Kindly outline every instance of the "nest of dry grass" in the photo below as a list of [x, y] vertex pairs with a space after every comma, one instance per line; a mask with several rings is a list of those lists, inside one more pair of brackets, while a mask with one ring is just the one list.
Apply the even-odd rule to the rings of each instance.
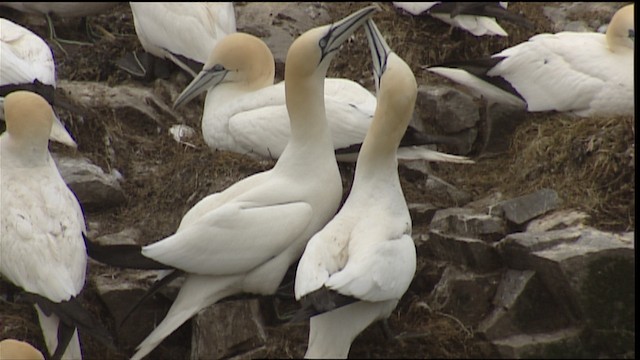
[[495, 158], [483, 159], [459, 172], [459, 186], [473, 193], [477, 199], [498, 191], [508, 198], [523, 195], [544, 188], [554, 189], [563, 200], [563, 208], [571, 208], [583, 211], [590, 215], [589, 224], [599, 229], [613, 231], [629, 231], [635, 228], [635, 126], [633, 117], [614, 117], [576, 118], [566, 114], [528, 114], [527, 119], [515, 130], [509, 152]]
[[593, 118], [572, 118], [567, 115], [560, 115], [543, 121], [533, 121], [519, 128], [514, 135], [513, 146], [514, 159], [509, 173], [514, 181], [522, 184], [525, 192], [546, 187], [554, 188], [565, 202], [565, 206], [580, 209], [590, 214], [592, 225], [604, 230], [627, 231], [635, 228], [635, 126], [633, 117]]

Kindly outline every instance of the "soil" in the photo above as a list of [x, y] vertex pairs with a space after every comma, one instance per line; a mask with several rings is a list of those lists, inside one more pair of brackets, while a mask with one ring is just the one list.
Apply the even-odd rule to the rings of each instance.
[[[516, 130], [510, 150], [496, 156], [478, 159], [476, 165], [429, 164], [429, 172], [480, 199], [498, 191], [510, 198], [546, 187], [555, 189], [563, 200], [563, 207], [582, 210], [590, 215], [589, 224], [602, 230], [629, 231], [635, 229], [635, 124], [632, 117], [579, 119], [563, 113], [528, 114]], [[85, 211], [89, 230], [95, 235], [105, 235], [133, 227], [142, 230], [141, 244], [154, 242], [173, 233], [184, 213], [200, 199], [254, 173], [269, 169], [275, 163], [270, 160], [257, 160], [224, 151], [210, 151], [200, 136], [190, 140], [196, 147], [179, 144], [166, 134], [175, 121], [171, 118], [149, 119], [136, 113], [101, 108], [92, 110], [80, 116], [61, 111], [61, 117], [79, 145], [76, 151], [52, 142], [51, 149], [55, 152], [88, 158], [108, 172], [115, 168], [125, 177], [122, 186], [127, 198], [125, 205], [114, 209]], [[383, 11], [373, 17], [390, 46], [412, 67], [419, 84], [451, 83], [424, 70], [423, 66], [456, 59], [467, 59], [487, 56], [523, 41], [536, 33], [552, 31], [542, 12], [543, 3], [512, 3], [510, 10], [522, 13], [536, 25], [533, 30], [521, 29], [509, 23], [500, 22], [509, 34], [509, 38], [491, 37], [477, 38], [430, 17], [414, 17], [400, 13], [389, 3], [382, 3]], [[378, 326], [370, 326], [353, 343], [350, 356], [356, 358], [471, 358], [492, 356], [492, 350], [468, 328], [449, 315], [430, 311], [425, 300], [431, 288], [415, 280], [390, 318], [389, 325], [398, 334], [413, 334], [401, 340], [387, 340]], [[129, 5], [123, 2], [106, 14], [89, 18], [89, 24], [100, 33], [96, 39], [88, 37], [82, 20], [54, 18], [58, 37], [88, 42], [92, 45], [63, 45], [66, 53], [49, 40], [57, 65], [57, 77], [64, 80], [104, 82], [112, 86], [130, 83], [153, 85], [136, 80], [116, 67], [115, 61], [127, 51], [140, 50]], [[45, 349], [35, 313], [30, 305], [0, 300], [0, 338], [11, 337], [27, 340], [40, 349]], [[369, 54], [364, 33], [360, 31], [334, 60], [327, 76], [355, 79], [373, 91]], [[301, 357], [306, 349], [307, 325], [267, 325], [267, 358]], [[457, 206], [452, 201], [426, 191], [424, 185], [427, 175], [400, 166], [402, 185], [408, 203], [431, 203], [440, 207]], [[189, 359], [190, 329], [188, 322], [162, 343], [149, 358], [160, 359]], [[85, 359], [125, 359], [133, 353], [131, 347], [110, 351], [89, 337], [81, 335]], [[110, 329], [114, 328], [113, 320], [89, 280], [80, 298]], [[2, 15], [30, 28], [44, 39], [48, 39], [48, 30], [44, 18], [2, 9]], [[356, 3], [325, 3], [333, 19], [340, 19], [363, 5]], [[347, 195], [354, 166], [341, 165]], [[200, 114], [183, 118], [184, 123], [200, 131]], [[177, 71], [171, 79], [186, 87], [189, 79]], [[201, 97], [191, 103], [194, 107], [203, 105]], [[414, 228], [414, 233], [425, 232], [425, 228]], [[172, 104], [170, 96], [165, 94], [166, 104]], [[90, 272], [103, 271], [93, 266]]]

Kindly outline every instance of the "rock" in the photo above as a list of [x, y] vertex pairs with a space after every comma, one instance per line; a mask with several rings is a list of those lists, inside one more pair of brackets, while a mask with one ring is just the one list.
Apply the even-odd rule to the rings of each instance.
[[532, 253], [530, 259], [531, 268], [540, 274], [542, 280], [560, 303], [575, 317], [585, 320], [597, 329], [615, 330], [616, 335], [610, 333], [609, 336], [624, 336], [624, 331], [634, 329], [635, 309], [635, 256], [632, 232], [622, 235], [603, 232], [592, 228], [585, 228], [578, 239], [571, 243], [561, 243], [554, 247], [538, 251]]
[[420, 203], [409, 203], [408, 207], [411, 217], [413, 226], [426, 225], [430, 223], [435, 213], [438, 208], [430, 203], [418, 204]]
[[[150, 284], [158, 277], [159, 271], [123, 270], [114, 270], [111, 276], [104, 272], [100, 275], [92, 276], [91, 280], [95, 287], [98, 295], [113, 317], [115, 324], [120, 325], [125, 315], [138, 300], [142, 298]], [[157, 322], [164, 318], [171, 304], [170, 300], [162, 296], [153, 296], [135, 311], [131, 315], [121, 326], [116, 326], [115, 330], [119, 345], [124, 348], [132, 348], [138, 345], [154, 329]]]
[[488, 339], [492, 340], [509, 337], [510, 335], [523, 333], [532, 334], [559, 330], [571, 325], [570, 321], [557, 304], [549, 292], [531, 270], [522, 271], [512, 270], [506, 270], [503, 275], [493, 300], [493, 309], [490, 315], [485, 318], [479, 323], [477, 332]]
[[415, 109], [415, 116], [411, 124], [419, 130], [424, 131], [430, 127], [426, 124], [435, 124], [443, 131], [448, 134], [452, 134], [457, 133], [466, 129], [473, 128], [480, 119], [477, 105], [472, 97], [452, 87], [440, 85], [429, 85], [431, 86], [419, 85]]
[[491, 242], [502, 239], [506, 234], [506, 225], [503, 219], [495, 216], [479, 213], [472, 209], [466, 208], [449, 208], [436, 211], [430, 225], [430, 230], [437, 230], [443, 233], [447, 233], [459, 235]]
[[534, 218], [555, 209], [561, 204], [561, 200], [555, 190], [545, 188], [533, 193], [504, 201], [497, 205], [497, 211], [504, 214], [504, 218], [517, 225], [521, 225]]
[[258, 299], [227, 301], [218, 303], [200, 312], [194, 317], [191, 360], [231, 358], [253, 358], [265, 356], [266, 333], [263, 327], [260, 312], [260, 303]]
[[435, 230], [430, 230], [429, 234], [429, 238], [425, 246], [433, 254], [434, 259], [452, 262], [454, 264], [461, 265], [479, 271], [493, 271], [502, 267], [502, 262], [497, 250], [491, 245], [481, 240], [455, 235], [448, 234]]
[[62, 156], [52, 155], [61, 174], [64, 180], [77, 197], [84, 210], [90, 211], [110, 208], [122, 205], [126, 199], [115, 174], [105, 174], [101, 168], [93, 164], [87, 158], [71, 158]]
[[501, 192], [497, 192], [489, 195], [483, 198], [467, 203], [464, 207], [476, 210], [476, 211], [491, 215], [502, 216], [498, 210], [494, 212], [494, 208], [500, 203], [504, 200], [504, 196]]
[[474, 326], [491, 311], [493, 298], [500, 279], [500, 273], [495, 273], [478, 274], [462, 270], [454, 266], [449, 265], [443, 272], [440, 280], [428, 297], [428, 301], [432, 310], [444, 312], [453, 316], [462, 322], [466, 326]]
[[497, 245], [509, 267], [515, 267], [536, 271], [544, 285], [550, 292], [559, 306], [572, 321], [579, 321], [588, 326], [589, 332], [593, 337], [590, 348], [594, 355], [621, 353], [633, 346], [635, 327], [635, 259], [633, 233], [613, 234], [586, 227], [584, 228], [571, 228], [541, 233], [530, 233], [510, 234]]
[[260, 2], [235, 3], [237, 30], [260, 37], [272, 51], [276, 65], [276, 83], [284, 78], [284, 65], [289, 47], [295, 38], [313, 27], [330, 23], [331, 18], [325, 5], [318, 2], [307, 3], [301, 2], [272, 2], [268, 3]]
[[508, 151], [511, 145], [513, 135], [518, 125], [522, 123], [526, 112], [524, 108], [497, 103], [493, 103], [486, 108], [486, 119], [481, 154], [484, 156], [499, 154]]
[[447, 262], [432, 260], [430, 256], [423, 256], [419, 255], [424, 261], [421, 267], [419, 264], [409, 289], [415, 293], [426, 294], [431, 293], [435, 287], [440, 281], [445, 270], [448, 266]]
[[92, 240], [99, 244], [104, 245], [122, 245], [120, 244], [129, 245], [138, 245], [137, 239], [139, 239], [141, 235], [141, 230], [134, 228], [127, 228], [118, 233], [109, 234], [98, 237]]
[[552, 333], [534, 334], [521, 334], [512, 336], [508, 338], [492, 341], [501, 357], [507, 359], [532, 358], [588, 358], [582, 350], [583, 346], [581, 339], [582, 329], [577, 327], [560, 330]]
[[[162, 122], [165, 117], [170, 117], [172, 122], [181, 122], [182, 117], [175, 112], [171, 107], [166, 104], [171, 100], [166, 100], [158, 94], [161, 90], [132, 84], [120, 85], [112, 87], [105, 83], [84, 81], [73, 81], [61, 80], [57, 82], [57, 87], [74, 105], [89, 111], [101, 108], [114, 109], [133, 109], [155, 123], [160, 127], [165, 128], [169, 127], [168, 123]], [[170, 82], [164, 81], [157, 84], [171, 85]]]
[[450, 201], [454, 203], [457, 206], [462, 206], [466, 204], [471, 201], [471, 196], [468, 192], [461, 190], [456, 187], [437, 177], [430, 174], [425, 183], [425, 191], [440, 194], [447, 194]]
[[574, 210], [560, 210], [551, 213], [540, 218], [532, 220], [526, 227], [526, 232], [541, 232], [561, 229], [571, 227], [584, 225], [586, 219], [588, 219], [589, 215], [583, 212]]
[[496, 246], [507, 266], [512, 269], [523, 270], [531, 269], [530, 258], [530, 253], [552, 248], [560, 244], [573, 242], [579, 238], [581, 234], [581, 229], [576, 227], [564, 229], [539, 233], [535, 233], [525, 232], [510, 234], [500, 241]]

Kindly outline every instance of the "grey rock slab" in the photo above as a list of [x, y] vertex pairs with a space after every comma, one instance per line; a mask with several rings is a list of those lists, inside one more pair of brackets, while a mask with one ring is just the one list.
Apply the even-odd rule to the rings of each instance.
[[522, 123], [526, 112], [524, 108], [497, 103], [493, 103], [486, 108], [485, 119], [485, 126], [483, 134], [483, 143], [481, 153], [483, 156], [492, 155], [503, 153], [508, 151], [511, 145], [513, 135], [518, 125]]
[[491, 341], [501, 357], [507, 359], [536, 358], [584, 358], [583, 345], [581, 338], [583, 330], [577, 326], [550, 333], [532, 334], [519, 334], [507, 338]]
[[504, 201], [498, 205], [499, 209], [496, 210], [503, 212], [506, 219], [517, 225], [521, 225], [543, 214], [556, 209], [562, 202], [555, 190], [545, 188], [535, 192], [515, 198]]
[[475, 127], [480, 118], [478, 106], [472, 96], [452, 87], [441, 85], [429, 85], [431, 86], [419, 85], [415, 109], [415, 116], [412, 123], [417, 129], [424, 131], [435, 125], [444, 132], [448, 134], [454, 134], [466, 129]]
[[260, 304], [258, 299], [230, 301], [215, 304], [200, 312], [194, 317], [191, 360], [216, 359], [238, 357], [242, 358], [255, 357], [263, 357], [266, 352], [265, 344], [267, 339], [260, 313]]
[[408, 207], [412, 221], [413, 226], [420, 225], [426, 225], [430, 223], [435, 213], [439, 209], [431, 203], [409, 203]]
[[497, 206], [500, 203], [505, 200], [504, 195], [500, 192], [496, 192], [487, 196], [473, 201], [468, 203], [463, 207], [473, 209], [476, 211], [491, 215], [502, 216], [502, 214]]
[[533, 252], [555, 247], [557, 245], [564, 243], [570, 243], [576, 241], [580, 236], [582, 232], [582, 228], [578, 227], [573, 227], [564, 229], [544, 232], [523, 232], [510, 234], [496, 244], [496, 248], [500, 253], [506, 264], [510, 268], [520, 270], [524, 270], [531, 269], [531, 261], [530, 254]]
[[449, 314], [461, 321], [466, 326], [474, 326], [482, 319], [488, 315], [492, 308], [492, 303], [500, 278], [500, 273], [498, 272], [479, 274], [459, 268], [455, 266], [449, 265], [444, 271], [439, 281], [433, 290], [429, 295], [428, 302], [432, 310], [439, 311]]
[[[158, 277], [160, 271], [122, 270], [113, 270], [112, 272], [104, 271], [99, 275], [90, 277], [100, 298], [111, 314], [116, 324], [119, 325], [125, 315], [138, 300], [142, 298], [150, 284]], [[171, 300], [161, 296], [153, 296], [135, 311], [131, 315], [121, 326], [116, 326], [115, 330], [119, 345], [124, 348], [133, 348], [146, 338], [160, 320], [164, 318], [171, 304]]]
[[92, 163], [87, 158], [73, 158], [55, 155], [53, 158], [64, 180], [77, 197], [84, 210], [95, 210], [115, 207], [123, 204], [126, 199], [115, 174], [107, 174], [98, 166]]
[[567, 209], [565, 210], [558, 210], [542, 216], [539, 218], [533, 220], [527, 224], [526, 231], [529, 232], [542, 232], [562, 229], [570, 227], [585, 225], [585, 221], [589, 218], [589, 215], [581, 211], [575, 210]]
[[560, 243], [553, 247], [531, 253], [530, 261], [531, 268], [540, 274], [542, 280], [551, 291], [559, 303], [565, 306], [575, 317], [593, 322], [595, 327], [602, 328], [615, 327], [619, 329], [627, 329], [634, 325], [629, 323], [629, 316], [635, 314], [635, 255], [633, 239], [633, 233], [619, 234], [605, 232], [590, 228], [584, 228], [577, 240], [570, 243]]
[[436, 211], [430, 225], [430, 229], [434, 230], [438, 230], [444, 233], [454, 234], [478, 239], [491, 242], [502, 239], [506, 234], [506, 222], [501, 218], [481, 213], [469, 208], [449, 208]]
[[432, 192], [430, 193], [444, 194], [448, 195], [448, 200], [457, 206], [463, 206], [471, 201], [472, 197], [469, 193], [463, 190], [459, 189], [455, 186], [435, 176], [430, 175], [425, 183], [425, 191]]
[[493, 311], [479, 323], [477, 332], [492, 340], [507, 337], [517, 333], [534, 334], [559, 330], [571, 325], [570, 319], [555, 302], [553, 297], [541, 282], [534, 271], [528, 270], [524, 271], [506, 270], [502, 277], [493, 300]]
[[430, 230], [429, 235], [429, 239], [425, 245], [436, 260], [440, 260], [449, 261], [454, 264], [461, 265], [479, 271], [492, 271], [501, 268], [503, 265], [499, 254], [495, 247], [482, 240], [444, 233], [437, 230]]

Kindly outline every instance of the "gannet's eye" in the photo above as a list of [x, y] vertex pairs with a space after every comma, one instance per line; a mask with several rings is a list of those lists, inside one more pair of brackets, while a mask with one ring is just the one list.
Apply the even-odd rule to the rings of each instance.
[[321, 49], [327, 48], [326, 47], [328, 43], [328, 39], [331, 33], [330, 31], [328, 34], [319, 40], [319, 45]]
[[224, 66], [220, 64], [218, 64], [214, 65], [211, 69], [211, 71], [218, 72], [223, 71], [225, 70]]
[[628, 32], [628, 36], [631, 40], [635, 42], [635, 30], [633, 29], [629, 29]]

